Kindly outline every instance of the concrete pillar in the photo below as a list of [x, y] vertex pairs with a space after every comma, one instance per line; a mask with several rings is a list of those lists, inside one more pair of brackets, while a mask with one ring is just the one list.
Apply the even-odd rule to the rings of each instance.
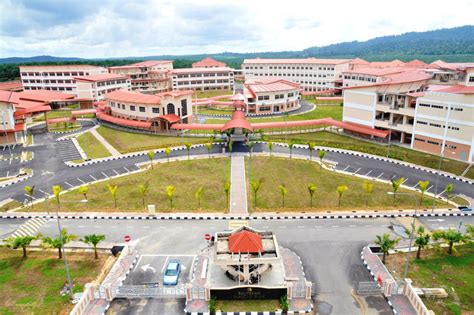
[[185, 287], [186, 301], [187, 302], [191, 301], [192, 299], [193, 301], [192, 290], [192, 284], [190, 283], [186, 283]]
[[408, 294], [409, 288], [411, 286], [412, 280], [409, 278], [405, 278], [405, 282], [406, 284], [404, 288], [403, 294], [406, 295]]
[[311, 299], [312, 287], [312, 283], [308, 281], [305, 281], [305, 299]]
[[208, 301], [211, 299], [210, 286], [207, 282], [205, 285], [205, 300]]
[[110, 285], [106, 285], [105, 288], [105, 299], [108, 301], [112, 301], [113, 299], [112, 289], [111, 289]]
[[243, 273], [245, 281], [248, 283], [248, 282], [250, 279], [249, 265], [248, 264], [244, 264], [246, 265], [243, 265]]
[[292, 299], [293, 289], [293, 284], [292, 282], [288, 282], [286, 283], [287, 289], [287, 299], [290, 300]]
[[384, 282], [384, 288], [383, 286], [384, 291], [383, 291], [385, 296], [388, 297], [390, 297], [392, 294], [393, 287], [395, 282], [393, 279], [386, 279]]

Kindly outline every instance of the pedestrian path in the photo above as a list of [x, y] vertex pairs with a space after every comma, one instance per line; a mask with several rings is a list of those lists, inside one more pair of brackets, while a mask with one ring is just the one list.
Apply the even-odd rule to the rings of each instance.
[[118, 156], [122, 154], [117, 150], [104, 138], [97, 132], [96, 128], [92, 128], [90, 131], [90, 133], [96, 137], [109, 152], [112, 156]]
[[41, 227], [51, 219], [39, 218], [34, 218], [29, 220], [20, 226], [12, 235], [12, 237], [14, 237], [35, 236]]
[[245, 159], [244, 155], [237, 154], [233, 154], [231, 158], [231, 180], [230, 203], [230, 213], [233, 214], [245, 215], [248, 214], [247, 201], [247, 189], [245, 171]]

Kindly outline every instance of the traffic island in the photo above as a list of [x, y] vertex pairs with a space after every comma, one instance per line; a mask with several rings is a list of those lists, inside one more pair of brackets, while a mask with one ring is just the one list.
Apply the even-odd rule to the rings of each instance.
[[[270, 231], [260, 231], [244, 226], [234, 230], [216, 233], [208, 248], [197, 257], [194, 264], [192, 281], [186, 287], [186, 306], [185, 310], [187, 314], [207, 314], [211, 313], [222, 314], [238, 312], [269, 312], [269, 314], [296, 313], [308, 313], [312, 311], [311, 294], [312, 283], [306, 280], [301, 260], [296, 254], [289, 249], [279, 246], [275, 235]], [[236, 310], [237, 305], [247, 309]], [[264, 311], [262, 307], [269, 307]]]

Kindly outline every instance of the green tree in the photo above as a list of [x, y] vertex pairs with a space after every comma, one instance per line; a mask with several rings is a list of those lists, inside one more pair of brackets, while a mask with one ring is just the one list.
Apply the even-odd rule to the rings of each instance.
[[171, 150], [169, 147], [165, 147], [163, 150], [167, 157], [167, 161], [169, 164], [170, 160]]
[[91, 235], [87, 235], [82, 238], [81, 241], [92, 246], [93, 246], [94, 251], [94, 255], [95, 259], [98, 259], [97, 246], [100, 242], [105, 240], [105, 235], [89, 234]]
[[107, 188], [111, 195], [114, 201], [114, 205], [116, 209], [117, 207], [117, 196], [118, 186], [116, 185], [112, 185], [111, 183], [107, 183]]
[[291, 160], [292, 156], [293, 149], [296, 143], [292, 140], [290, 140], [289, 144], [288, 142], [288, 146], [290, 153], [290, 158]]
[[421, 250], [426, 247], [429, 243], [431, 236], [430, 234], [426, 233], [425, 232], [424, 226], [420, 225], [422, 226], [419, 226], [417, 231], [416, 233], [415, 244], [418, 248], [416, 257], [418, 258], [416, 259], [421, 259]]
[[63, 188], [59, 185], [53, 185], [52, 188], [53, 195], [55, 196], [58, 206], [58, 211], [59, 211], [61, 207], [60, 200], [60, 196], [62, 189]]
[[229, 140], [228, 145], [229, 150], [230, 154], [231, 155], [232, 155], [233, 147], [233, 141], [231, 140]]
[[78, 190], [80, 194], [82, 194], [84, 196], [85, 200], [88, 200], [87, 196], [89, 189], [89, 187], [85, 185], [84, 186], [80, 186]]
[[338, 207], [342, 206], [341, 205], [342, 197], [345, 192], [349, 189], [347, 185], [340, 185], [338, 186], [337, 186], [336, 190], [338, 194], [339, 199], [338, 200]]
[[405, 180], [406, 179], [402, 177], [396, 180], [394, 179], [391, 179], [391, 183], [393, 192], [393, 203], [395, 206], [396, 198], [396, 194], [399, 189], [401, 185]]
[[324, 158], [326, 154], [326, 151], [320, 150], [318, 152], [318, 156], [320, 160], [320, 169], [322, 169], [323, 161]]
[[270, 153], [270, 159], [272, 155], [273, 146], [273, 142], [272, 141], [268, 141], [267, 145]]
[[211, 158], [211, 153], [213, 146], [213, 144], [211, 143], [206, 143], [205, 146], [208, 152], [209, 161]]
[[192, 143], [187, 142], [185, 143], [184, 144], [184, 145], [187, 151], [187, 156], [189, 162], [190, 159], [190, 151], [192, 147]]
[[173, 201], [175, 194], [176, 189], [175, 186], [171, 185], [168, 185], [165, 190], [165, 194], [167, 198], [170, 202], [170, 209], [173, 209]]
[[374, 184], [371, 182], [367, 180], [363, 182], [363, 189], [364, 189], [366, 193], [366, 197], [365, 204], [366, 208], [368, 207], [369, 195], [373, 193], [374, 189]]
[[471, 241], [474, 241], [474, 226], [470, 224], [466, 224], [466, 232], [469, 237]]
[[254, 145], [254, 142], [252, 141], [248, 141], [246, 144], [247, 147], [249, 151], [250, 156], [250, 160], [252, 158], [252, 154]]
[[284, 209], [285, 205], [285, 197], [288, 193], [288, 191], [285, 185], [283, 184], [279, 185], [279, 187], [280, 193], [282, 197], [282, 206]]
[[199, 210], [201, 207], [201, 202], [203, 190], [203, 187], [199, 187], [196, 191], [195, 194], [195, 198], [197, 199], [198, 203]]
[[429, 181], [419, 181], [418, 183], [419, 189], [421, 193], [420, 201], [420, 205], [424, 204], [423, 203], [423, 198], [426, 191], [430, 183]]
[[155, 152], [151, 150], [147, 152], [147, 155], [150, 161], [151, 168], [153, 171], [154, 166], [153, 165], [153, 160], [155, 156]]
[[14, 249], [22, 248], [23, 254], [23, 258], [26, 259], [27, 257], [27, 248], [33, 240], [37, 239], [39, 237], [35, 236], [31, 236], [27, 235], [28, 236], [22, 236], [10, 237], [4, 240], [4, 243], [6, 247]]
[[432, 238], [436, 241], [440, 240], [441, 239], [445, 241], [448, 245], [448, 254], [453, 254], [454, 245], [461, 242], [465, 242], [469, 241], [469, 238], [456, 230], [452, 229], [447, 230], [449, 231], [434, 231], [432, 234]]
[[312, 161], [313, 151], [315, 150], [316, 146], [316, 144], [312, 142], [308, 142], [307, 145], [308, 145], [308, 149], [310, 154], [310, 161]]
[[142, 198], [142, 206], [145, 206], [146, 197], [149, 187], [149, 182], [147, 181], [143, 184], [139, 184], [139, 186], [138, 186], [140, 194]]
[[226, 200], [227, 206], [228, 207], [230, 206], [229, 201], [231, 186], [230, 182], [226, 181], [225, 183], [224, 181], [223, 189], [226, 196]]
[[30, 203], [32, 209], [33, 207], [33, 197], [35, 188], [34, 184], [33, 186], [28, 186], [28, 185], [24, 187], [24, 189], [30, 200]]
[[386, 233], [381, 236], [377, 234], [376, 239], [374, 242], [376, 245], [380, 246], [380, 250], [381, 250], [383, 254], [382, 261], [385, 265], [385, 257], [389, 255], [389, 251], [395, 248], [396, 244], [397, 245], [400, 240], [399, 238], [395, 239], [391, 239], [389, 234], [387, 233]]
[[69, 242], [76, 239], [78, 237], [77, 236], [73, 234], [69, 234], [66, 229], [62, 229], [61, 231], [61, 235], [55, 238], [47, 237], [42, 239], [42, 243], [44, 247], [49, 248], [53, 248], [58, 249], [58, 258], [61, 259], [62, 257], [62, 251], [64, 246]]
[[445, 186], [445, 191], [447, 195], [446, 202], [446, 204], [448, 204], [451, 197], [451, 195], [454, 189], [454, 184], [450, 183]]
[[263, 178], [261, 178], [258, 180], [250, 181], [250, 183], [254, 196], [254, 204], [255, 210], [257, 207], [257, 198], [258, 192], [260, 189], [263, 183]]
[[307, 187], [309, 195], [310, 195], [310, 208], [314, 207], [313, 206], [313, 198], [315, 191], [316, 193], [317, 187], [314, 183], [309, 183]]

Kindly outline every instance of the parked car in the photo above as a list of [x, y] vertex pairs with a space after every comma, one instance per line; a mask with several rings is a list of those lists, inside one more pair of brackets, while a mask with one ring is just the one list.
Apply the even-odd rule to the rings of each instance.
[[459, 205], [458, 210], [465, 212], [471, 212], [472, 210], [472, 208], [467, 206], [460, 206]]
[[168, 263], [164, 272], [163, 284], [166, 285], [176, 285], [178, 282], [179, 277], [181, 270], [181, 264], [179, 260], [170, 260]]

